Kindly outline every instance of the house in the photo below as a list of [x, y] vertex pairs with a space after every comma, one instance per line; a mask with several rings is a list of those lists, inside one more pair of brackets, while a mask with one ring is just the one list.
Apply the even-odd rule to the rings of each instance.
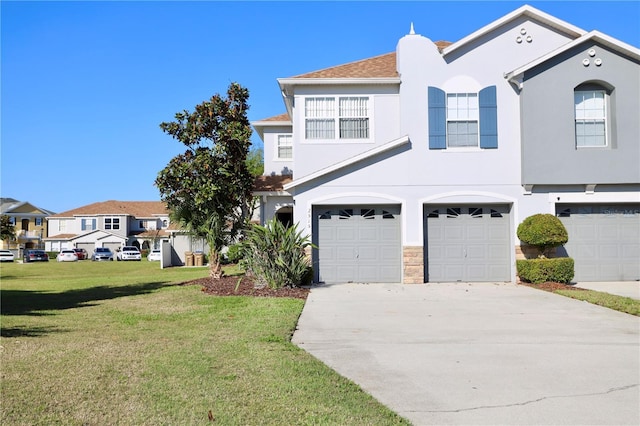
[[640, 95], [640, 50], [597, 31], [586, 31], [532, 7], [525, 5], [454, 43], [434, 42], [413, 29], [398, 41], [395, 52], [278, 80], [286, 113], [251, 123], [264, 143], [265, 176], [257, 181], [255, 193], [261, 197], [262, 222], [290, 215], [317, 247], [311, 254], [316, 282], [401, 282], [406, 283], [480, 281], [514, 282], [517, 278], [515, 262], [523, 254], [515, 232], [521, 221], [535, 213], [557, 214], [569, 231], [569, 240], [561, 254], [575, 258], [577, 281], [640, 280]]
[[106, 247], [115, 251], [124, 245], [135, 246], [141, 249], [150, 249], [159, 248], [161, 239], [170, 237], [169, 224], [170, 226], [169, 213], [164, 203], [152, 201], [119, 201], [112, 200], [91, 204], [53, 215], [48, 217], [49, 233], [45, 241], [46, 251], [57, 251], [70, 248], [85, 248], [88, 253], [92, 253], [96, 247]]
[[37, 206], [25, 201], [21, 201], [11, 198], [0, 198], [0, 214], [8, 216], [16, 232], [16, 240], [12, 241], [0, 241], [1, 248], [14, 250], [40, 248], [44, 247], [43, 237], [47, 236], [47, 224], [46, 217], [55, 213]]

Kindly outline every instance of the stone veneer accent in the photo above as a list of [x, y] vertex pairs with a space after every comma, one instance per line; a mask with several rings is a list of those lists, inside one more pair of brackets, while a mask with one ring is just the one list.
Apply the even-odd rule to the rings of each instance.
[[422, 246], [405, 246], [403, 249], [403, 284], [420, 284], [424, 283], [424, 251]]

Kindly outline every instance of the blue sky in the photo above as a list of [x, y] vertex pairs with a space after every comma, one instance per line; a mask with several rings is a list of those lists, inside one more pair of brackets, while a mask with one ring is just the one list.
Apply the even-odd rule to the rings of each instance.
[[[250, 90], [251, 122], [285, 112], [276, 79], [308, 72], [394, 51], [397, 41], [408, 32], [413, 21], [416, 32], [432, 39], [454, 42], [526, 3], [507, 1], [459, 1], [251, 2], [241, 1], [143, 2], [52, 2], [4, 1], [0, 2], [1, 28], [1, 155], [0, 194], [58, 212], [105, 200], [159, 200], [160, 196], [153, 184], [156, 176], [172, 157], [182, 152], [184, 147], [159, 130], [159, 123], [172, 120], [176, 112], [192, 107], [216, 93], [225, 93], [229, 83], [236, 81]], [[587, 31], [595, 29], [636, 47], [640, 46], [640, 2], [560, 1], [532, 2], [528, 4]], [[262, 145], [254, 134], [253, 144]]]

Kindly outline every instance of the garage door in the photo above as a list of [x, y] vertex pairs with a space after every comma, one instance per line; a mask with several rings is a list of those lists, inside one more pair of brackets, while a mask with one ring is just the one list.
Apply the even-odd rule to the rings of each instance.
[[588, 204], [584, 205], [556, 205], [556, 213], [567, 229], [570, 241], [564, 247], [568, 256], [573, 258], [575, 262], [575, 281], [603, 281], [636, 280], [640, 279], [640, 204], [615, 205]]
[[314, 252], [314, 263], [316, 267], [316, 281], [331, 283], [346, 282], [401, 282], [401, 251], [400, 206], [325, 206], [314, 208], [314, 243], [319, 247]]
[[512, 250], [510, 240], [510, 224], [509, 215], [510, 207], [506, 205], [451, 205], [447, 206], [427, 205], [424, 212], [425, 223], [425, 279], [429, 282], [445, 282], [468, 281], [472, 282], [511, 281], [511, 270], [510, 266]]

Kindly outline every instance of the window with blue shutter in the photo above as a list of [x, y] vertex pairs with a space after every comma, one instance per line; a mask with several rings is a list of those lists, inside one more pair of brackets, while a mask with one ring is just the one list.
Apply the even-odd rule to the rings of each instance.
[[430, 86], [428, 89], [428, 114], [429, 136], [429, 149], [446, 149], [446, 99], [445, 92], [435, 87]]
[[483, 89], [479, 92], [479, 114], [480, 147], [487, 149], [495, 149], [498, 147], [497, 128], [497, 103], [496, 86], [490, 86]]

